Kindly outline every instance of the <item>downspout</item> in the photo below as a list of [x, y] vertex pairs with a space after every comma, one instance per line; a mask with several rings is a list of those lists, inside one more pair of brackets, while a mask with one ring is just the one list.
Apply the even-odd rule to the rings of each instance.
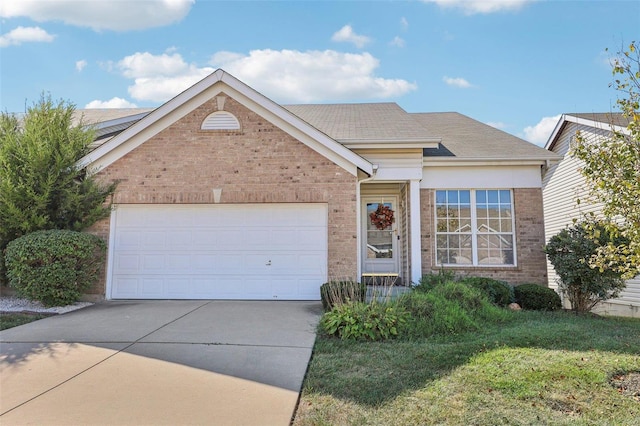
[[356, 202], [356, 210], [357, 216], [356, 220], [357, 230], [357, 274], [356, 281], [359, 282], [362, 275], [362, 247], [361, 243], [362, 237], [361, 204], [361, 184], [368, 182], [375, 179], [379, 166], [377, 164], [373, 164], [373, 174], [367, 178], [357, 181]]

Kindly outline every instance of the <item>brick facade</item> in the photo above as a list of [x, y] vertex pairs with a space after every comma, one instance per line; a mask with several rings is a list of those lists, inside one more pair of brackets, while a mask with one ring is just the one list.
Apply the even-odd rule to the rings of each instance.
[[[503, 280], [515, 285], [525, 283], [534, 283], [547, 286], [546, 258], [543, 249], [545, 241], [542, 200], [542, 192], [540, 188], [518, 188], [514, 190], [515, 231], [517, 258], [517, 267], [470, 267], [458, 266], [448, 268], [460, 275], [468, 275], [488, 277]], [[435, 191], [430, 189], [421, 189], [421, 224], [422, 232], [421, 241], [423, 273], [437, 273], [441, 267], [436, 265], [435, 242], [435, 214], [434, 203]]]
[[[120, 180], [113, 202], [116, 204], [183, 204], [214, 203], [213, 188], [222, 188], [220, 203], [327, 203], [329, 215], [328, 228], [329, 276], [356, 275], [357, 238], [356, 219], [356, 177], [305, 145], [231, 98], [227, 98], [223, 110], [233, 113], [242, 126], [240, 131], [200, 130], [202, 122], [209, 114], [217, 110], [215, 99], [210, 100], [101, 171], [97, 176], [105, 181]], [[92, 231], [106, 239], [109, 233], [109, 219], [95, 225]], [[95, 288], [94, 292], [104, 294], [103, 288]]]

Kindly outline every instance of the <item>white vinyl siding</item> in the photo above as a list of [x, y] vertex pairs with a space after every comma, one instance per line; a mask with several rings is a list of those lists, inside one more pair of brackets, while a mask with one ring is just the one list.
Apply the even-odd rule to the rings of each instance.
[[[546, 172], [543, 179], [543, 192], [545, 235], [545, 241], [548, 242], [550, 238], [572, 223], [573, 218], [579, 219], [586, 213], [592, 212], [597, 213], [602, 210], [602, 205], [589, 200], [589, 191], [584, 178], [579, 171], [580, 163], [569, 154], [571, 140], [578, 130], [588, 141], [596, 141], [601, 138], [609, 136], [609, 132], [605, 130], [607, 125], [603, 123], [603, 129], [567, 122], [551, 151], [564, 157], [561, 161], [551, 166]], [[627, 287], [618, 298], [607, 301], [612, 304], [630, 305], [640, 307], [640, 279], [627, 280]], [[547, 266], [550, 288], [557, 289], [557, 276], [553, 267], [547, 259]], [[579, 198], [581, 204], [576, 204]]]

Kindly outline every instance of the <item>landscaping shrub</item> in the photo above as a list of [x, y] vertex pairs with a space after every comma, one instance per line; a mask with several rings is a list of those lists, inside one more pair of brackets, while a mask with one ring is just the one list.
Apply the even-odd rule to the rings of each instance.
[[366, 298], [366, 285], [362, 283], [358, 283], [350, 280], [338, 280], [325, 283], [320, 287], [321, 299], [324, 310], [329, 311], [333, 309], [333, 307], [349, 302], [365, 302]]
[[559, 277], [559, 289], [569, 301], [573, 310], [580, 312], [588, 312], [598, 303], [618, 296], [621, 290], [625, 288], [625, 283], [622, 277], [622, 272], [618, 269], [619, 265], [612, 263], [598, 267], [593, 267], [590, 263], [593, 257], [603, 248], [609, 245], [616, 247], [629, 242], [626, 239], [615, 235], [611, 232], [611, 225], [589, 220], [574, 225], [561, 231], [550, 239], [544, 250]]
[[552, 311], [561, 308], [561, 301], [559, 295], [552, 289], [535, 284], [524, 284], [514, 287], [514, 290], [516, 301], [523, 309]]
[[8, 244], [5, 255], [9, 285], [15, 289], [18, 296], [41, 302], [46, 306], [62, 306], [78, 301], [82, 293], [95, 283], [99, 272], [104, 263], [105, 244], [101, 239], [91, 234], [62, 230], [36, 231], [16, 239]]
[[327, 334], [339, 337], [344, 340], [370, 340], [374, 341], [387, 339], [397, 336], [408, 320], [409, 314], [396, 303], [375, 303], [369, 304], [361, 302], [349, 302], [334, 306], [332, 310], [324, 314], [321, 320], [321, 327]]
[[467, 284], [459, 282], [447, 282], [434, 288], [428, 292], [412, 292], [398, 299], [398, 304], [411, 314], [410, 320], [404, 330], [404, 336], [411, 338], [421, 338], [441, 334], [456, 334], [480, 329], [486, 323], [497, 323], [506, 321], [512, 317], [510, 312], [493, 305], [482, 291]]
[[514, 301], [515, 299], [513, 287], [506, 282], [484, 277], [464, 277], [459, 281], [469, 285], [482, 291], [488, 298], [491, 302], [498, 306], [505, 307]]
[[423, 292], [427, 292], [438, 286], [448, 282], [452, 282], [457, 281], [454, 271], [440, 269], [438, 273], [436, 274], [431, 273], [422, 275], [422, 276], [419, 282], [414, 288], [415, 291]]

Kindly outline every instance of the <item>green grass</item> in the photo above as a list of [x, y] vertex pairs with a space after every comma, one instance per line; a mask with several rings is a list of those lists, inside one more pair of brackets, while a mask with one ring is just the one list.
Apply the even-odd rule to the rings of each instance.
[[622, 394], [610, 383], [611, 376], [621, 373], [640, 371], [640, 320], [577, 315], [565, 312], [523, 312], [513, 313], [511, 321], [482, 327], [480, 331], [472, 331], [451, 336], [442, 335], [413, 341], [355, 342], [321, 336], [317, 339], [294, 425], [330, 425], [353, 424], [406, 425], [452, 424], [461, 425], [533, 424], [636, 425], [640, 416], [640, 402]]
[[48, 315], [38, 314], [12, 313], [2, 313], [0, 316], [0, 330], [2, 330], [14, 327], [38, 320], [46, 317]]

